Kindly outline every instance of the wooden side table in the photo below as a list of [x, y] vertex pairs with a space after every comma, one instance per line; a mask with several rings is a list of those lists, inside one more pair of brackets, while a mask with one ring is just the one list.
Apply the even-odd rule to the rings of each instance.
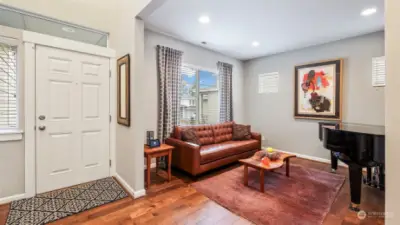
[[147, 174], [146, 178], [147, 182], [146, 183], [146, 187], [149, 188], [150, 186], [150, 178], [151, 160], [152, 158], [156, 158], [156, 171], [158, 171], [158, 167], [159, 157], [167, 156], [168, 158], [168, 166], [167, 164], [168, 170], [168, 180], [171, 181], [171, 167], [172, 155], [172, 151], [175, 147], [165, 144], [161, 144], [161, 147], [151, 148], [146, 145], [144, 147], [144, 154], [147, 159]]

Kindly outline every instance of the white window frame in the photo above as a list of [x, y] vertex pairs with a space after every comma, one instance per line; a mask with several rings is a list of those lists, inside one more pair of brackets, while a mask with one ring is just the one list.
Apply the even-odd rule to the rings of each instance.
[[[183, 62], [182, 67], [186, 67], [196, 70], [196, 81], [197, 85], [196, 90], [196, 100], [195, 98], [196, 104], [196, 125], [202, 125], [201, 121], [200, 120], [200, 102], [199, 97], [200, 85], [199, 70], [209, 72], [217, 75], [217, 81], [218, 101], [218, 113], [219, 115], [220, 105], [220, 86], [218, 70], [216, 69], [205, 68], [203, 67], [185, 63], [184, 64]], [[219, 118], [218, 116], [218, 121], [216, 122], [219, 122]], [[179, 113], [181, 115], [182, 115], [180, 111]]]
[[0, 36], [0, 42], [11, 46], [16, 46], [17, 48], [17, 83], [16, 87], [17, 103], [17, 124], [16, 128], [8, 128], [4, 129], [4, 128], [0, 129], [0, 142], [11, 141], [15, 141], [22, 140], [23, 132], [21, 128], [21, 103], [22, 105], [21, 98], [21, 87], [20, 89], [21, 83], [21, 75], [23, 62], [22, 58], [22, 41], [16, 38], [12, 37]]

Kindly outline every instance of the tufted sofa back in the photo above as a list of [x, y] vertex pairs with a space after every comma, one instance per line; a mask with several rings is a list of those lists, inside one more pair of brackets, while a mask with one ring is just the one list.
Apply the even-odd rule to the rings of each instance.
[[194, 126], [179, 126], [175, 127], [174, 134], [175, 138], [181, 140], [182, 138], [182, 132], [184, 129], [193, 128], [195, 129], [200, 142], [200, 145], [205, 145], [214, 144], [214, 137], [213, 130], [211, 125], [198, 125]]
[[233, 130], [233, 122], [224, 122], [226, 123], [215, 124], [217, 125], [212, 125], [214, 135], [214, 139], [215, 143], [219, 143], [232, 140]]
[[182, 131], [189, 128], [194, 128], [196, 131], [197, 136], [199, 137], [200, 145], [207, 145], [212, 144], [219, 143], [232, 140], [233, 124], [233, 122], [225, 122], [227, 123], [222, 123], [214, 125], [206, 125], [184, 126], [176, 126], [174, 130], [173, 137], [177, 139], [182, 140]]

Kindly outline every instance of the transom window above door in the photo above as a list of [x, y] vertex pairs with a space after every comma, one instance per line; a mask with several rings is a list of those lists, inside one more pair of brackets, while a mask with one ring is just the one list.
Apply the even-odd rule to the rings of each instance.
[[219, 119], [219, 87], [218, 76], [216, 72], [212, 72], [208, 70], [199, 69], [192, 66], [184, 65], [182, 68], [182, 77], [180, 89], [181, 98], [180, 107], [180, 125], [210, 124], [218, 123]]
[[5, 43], [0, 43], [0, 130], [12, 130], [18, 128], [18, 116], [17, 79], [17, 46], [13, 46]]

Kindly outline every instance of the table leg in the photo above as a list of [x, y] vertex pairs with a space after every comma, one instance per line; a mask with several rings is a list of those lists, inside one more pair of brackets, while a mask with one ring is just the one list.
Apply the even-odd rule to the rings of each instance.
[[158, 157], [156, 157], [156, 173], [158, 173], [159, 165], [160, 158]]
[[260, 169], [260, 190], [263, 194], [264, 192], [264, 170], [262, 169]]
[[171, 171], [172, 157], [172, 151], [169, 151], [168, 158], [168, 180], [171, 181]]
[[146, 183], [148, 189], [150, 186], [150, 179], [151, 163], [151, 156], [147, 156], [147, 175], [146, 177], [147, 181]]
[[290, 175], [290, 158], [287, 158], [286, 161], [286, 176], [289, 177]]
[[244, 165], [244, 180], [243, 181], [245, 186], [248, 186], [248, 166], [246, 165]]

